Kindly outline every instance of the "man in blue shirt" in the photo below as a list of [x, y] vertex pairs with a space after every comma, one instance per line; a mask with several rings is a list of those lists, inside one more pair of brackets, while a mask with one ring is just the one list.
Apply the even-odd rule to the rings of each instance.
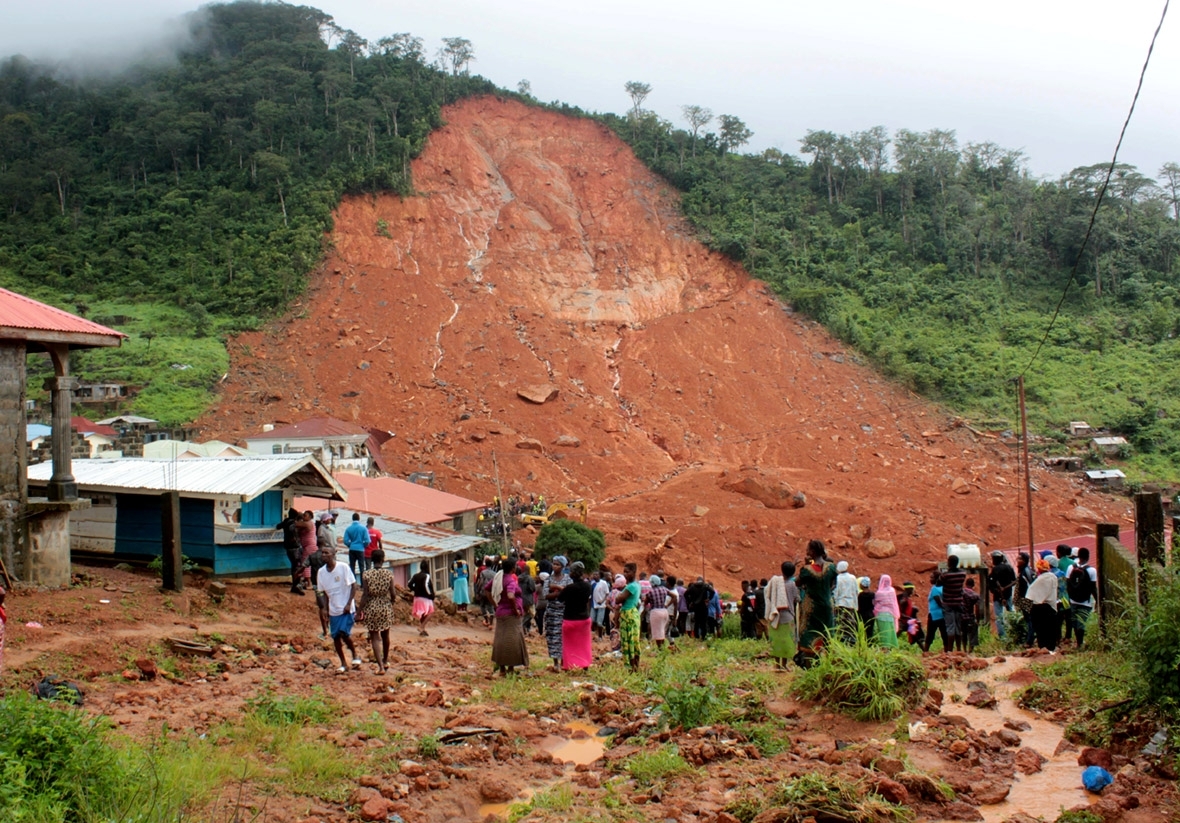
[[365, 549], [370, 544], [370, 536], [368, 530], [360, 521], [360, 514], [355, 512], [352, 516], [352, 522], [346, 530], [343, 536], [343, 540], [348, 549], [349, 559], [349, 568], [357, 579], [363, 582], [363, 575], [366, 570]]

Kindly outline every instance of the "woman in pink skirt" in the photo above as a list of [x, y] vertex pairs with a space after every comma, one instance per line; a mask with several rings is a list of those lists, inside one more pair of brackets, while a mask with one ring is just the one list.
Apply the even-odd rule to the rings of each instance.
[[569, 568], [569, 574], [572, 581], [558, 593], [556, 599], [563, 603], [564, 609], [562, 628], [562, 670], [579, 669], [586, 670], [592, 665], [592, 641], [591, 608], [592, 584], [585, 579], [584, 565], [580, 562], [573, 562]]
[[414, 595], [412, 610], [413, 617], [419, 621], [419, 635], [428, 636], [426, 626], [430, 616], [434, 611], [434, 602], [435, 595], [429, 569], [429, 561], [422, 561], [419, 572], [410, 579], [409, 585]]

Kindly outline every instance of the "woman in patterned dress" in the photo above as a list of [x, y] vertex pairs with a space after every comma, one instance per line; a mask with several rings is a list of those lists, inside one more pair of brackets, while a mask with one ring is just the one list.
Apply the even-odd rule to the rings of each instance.
[[361, 619], [367, 629], [373, 653], [373, 657], [378, 667], [377, 674], [383, 675], [387, 672], [390, 647], [390, 631], [394, 618], [394, 577], [392, 571], [384, 566], [385, 555], [383, 550], [379, 548], [373, 551], [371, 557], [372, 568], [364, 576], [364, 591], [359, 608]]
[[636, 580], [637, 566], [633, 562], [623, 565], [626, 582], [619, 599], [619, 618], [620, 650], [631, 671], [638, 671], [640, 656], [640, 622], [639, 607], [641, 590]]
[[830, 630], [834, 627], [834, 613], [832, 599], [832, 592], [837, 574], [835, 564], [828, 559], [823, 541], [813, 539], [808, 543], [806, 560], [800, 564], [796, 577], [797, 585], [804, 593], [803, 601], [798, 611], [799, 653], [804, 663], [809, 663], [817, 656], [825, 643]]
[[557, 597], [561, 590], [573, 580], [565, 571], [569, 561], [565, 556], [557, 555], [551, 559], [552, 571], [543, 589], [543, 595], [547, 602], [544, 621], [544, 629], [548, 654], [553, 662], [553, 671], [560, 671], [563, 657], [562, 631], [564, 620], [564, 604]]

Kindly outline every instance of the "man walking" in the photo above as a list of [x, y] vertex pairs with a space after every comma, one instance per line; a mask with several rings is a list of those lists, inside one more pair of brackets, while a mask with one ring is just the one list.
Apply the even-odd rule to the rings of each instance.
[[1066, 589], [1070, 602], [1077, 648], [1081, 650], [1084, 640], [1086, 623], [1095, 605], [1098, 578], [1096, 569], [1088, 564], [1090, 553], [1087, 547], [1078, 548], [1077, 562], [1070, 569], [1066, 578]]
[[962, 612], [964, 603], [963, 592], [967, 575], [959, 569], [959, 556], [951, 554], [947, 561], [947, 570], [941, 577], [943, 591], [942, 600], [947, 641], [950, 644], [948, 650], [967, 650], [966, 637], [961, 629], [964, 621]]
[[343, 540], [348, 549], [349, 567], [355, 578], [363, 582], [363, 574], [365, 570], [365, 550], [370, 542], [369, 533], [365, 526], [360, 523], [360, 514], [355, 512], [352, 516], [352, 521], [344, 533]]
[[[323, 558], [324, 564], [319, 572], [317, 584], [327, 601], [330, 633], [341, 664], [337, 671], [342, 674], [347, 670], [349, 663], [344, 651], [346, 646], [351, 654], [351, 664], [353, 668], [359, 668], [362, 662], [359, 658], [351, 637], [351, 633], [355, 618], [355, 604], [359, 588], [350, 568], [337, 563], [334, 552], [329, 552]], [[358, 522], [354, 522], [357, 527], [363, 528]]]

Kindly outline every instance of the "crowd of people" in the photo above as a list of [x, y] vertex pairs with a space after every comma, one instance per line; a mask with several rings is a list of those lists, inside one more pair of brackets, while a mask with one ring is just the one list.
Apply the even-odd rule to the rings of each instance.
[[[979, 642], [979, 628], [994, 616], [1000, 639], [1016, 627], [1025, 646], [1036, 644], [1054, 654], [1063, 637], [1081, 647], [1097, 590], [1097, 572], [1089, 563], [1089, 550], [1062, 545], [1033, 559], [1021, 552], [1014, 569], [1003, 552], [993, 552], [988, 573], [960, 568], [958, 555], [949, 555], [945, 570], [932, 572], [922, 620], [922, 600], [913, 582], [895, 585], [890, 575], [856, 577], [847, 561], [832, 562], [822, 541], [811, 540], [802, 559], [782, 563], [776, 576], [742, 582], [740, 599], [727, 607], [716, 587], [702, 576], [691, 581], [664, 572], [640, 573], [635, 563], [625, 564], [619, 574], [604, 566], [591, 571], [561, 555], [546, 559], [527, 558], [514, 547], [508, 556], [486, 555], [474, 571], [461, 557], [450, 568], [451, 598], [460, 613], [477, 606], [484, 625], [493, 631], [492, 664], [503, 675], [529, 666], [528, 635], [542, 636], [552, 670], [587, 670], [593, 663], [595, 637], [634, 670], [638, 669], [644, 637], [661, 652], [683, 636], [704, 639], [719, 635], [728, 609], [737, 611], [741, 638], [766, 642], [779, 666], [810, 665], [834, 637], [851, 644], [861, 636], [886, 650], [907, 642], [928, 653], [937, 638], [945, 650], [973, 651]], [[396, 588], [371, 520], [366, 528], [356, 514], [342, 538], [349, 551], [349, 565], [337, 562], [334, 516], [327, 511], [318, 518], [292, 510], [282, 524], [292, 566], [292, 594], [314, 588], [323, 636], [332, 638], [343, 672], [362, 665], [350, 635], [357, 620], [368, 630], [373, 663], [379, 675], [387, 671]], [[427, 561], [408, 583], [413, 595], [412, 615], [422, 636], [434, 611], [435, 590]], [[994, 614], [985, 615], [977, 579], [986, 583]]]

